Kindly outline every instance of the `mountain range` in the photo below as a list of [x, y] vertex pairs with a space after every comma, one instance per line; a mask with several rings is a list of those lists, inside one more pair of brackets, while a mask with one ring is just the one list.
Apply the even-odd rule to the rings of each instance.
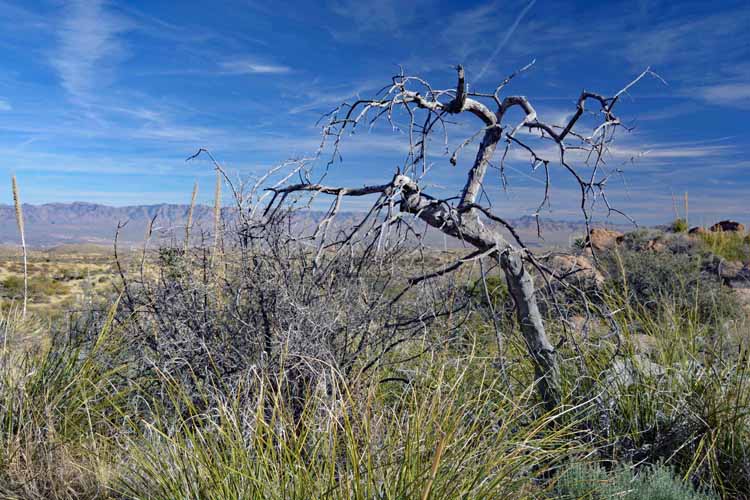
[[[64, 244], [86, 244], [111, 245], [119, 223], [128, 223], [120, 230], [119, 241], [126, 245], [134, 245], [143, 241], [149, 221], [155, 218], [155, 234], [162, 238], [181, 237], [190, 206], [173, 204], [139, 205], [118, 207], [82, 202], [34, 205], [23, 204], [27, 244], [32, 247], [44, 248]], [[581, 234], [585, 230], [583, 223], [545, 219], [542, 224], [544, 240], [539, 240], [536, 235], [536, 221], [534, 217], [526, 216], [509, 221], [521, 236], [531, 246], [567, 245], [573, 236]], [[10, 205], [0, 205], [0, 244], [6, 245], [19, 243], [14, 207]], [[195, 228], [192, 233], [197, 236], [202, 231], [209, 231], [213, 223], [213, 208], [205, 205], [196, 205], [193, 217]], [[450, 241], [446, 242], [441, 234], [431, 234], [427, 239], [428, 244], [439, 246], [457, 246]], [[341, 213], [338, 224], [344, 224], [356, 218], [356, 213]], [[318, 220], [324, 213], [311, 211], [306, 214], [311, 221]], [[232, 210], [224, 209], [226, 217]]]

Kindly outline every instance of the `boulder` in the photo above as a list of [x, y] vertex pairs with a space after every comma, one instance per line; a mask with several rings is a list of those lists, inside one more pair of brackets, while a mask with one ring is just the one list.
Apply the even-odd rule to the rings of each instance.
[[577, 341], [594, 339], [598, 339], [607, 335], [610, 331], [609, 327], [601, 318], [594, 316], [587, 318], [581, 315], [574, 315], [568, 319], [567, 324], [571, 331]]
[[732, 280], [738, 278], [744, 267], [742, 262], [738, 261], [730, 261], [724, 260], [719, 263], [718, 270], [718, 274], [722, 279], [727, 280]]
[[745, 229], [744, 225], [738, 222], [729, 220], [725, 220], [718, 222], [709, 228], [713, 232], [735, 232], [744, 233]]
[[630, 335], [630, 341], [636, 353], [646, 355], [650, 355], [658, 350], [658, 341], [654, 336], [638, 333], [634, 333]]
[[737, 271], [733, 277], [725, 279], [725, 283], [731, 288], [736, 289], [750, 289], [750, 268], [746, 265]]
[[716, 275], [717, 273], [721, 279], [730, 280], [736, 278], [738, 274], [742, 271], [742, 262], [735, 260], [727, 260], [721, 259], [716, 266]]
[[654, 239], [647, 241], [644, 247], [644, 250], [656, 252], [661, 252], [665, 251], [668, 247], [666, 243], [660, 239]]
[[750, 288], [750, 266], [740, 261], [730, 261], [722, 258], [716, 255], [710, 255], [703, 263], [703, 271], [716, 276], [720, 278], [723, 283], [731, 288], [737, 289]]
[[624, 234], [620, 232], [603, 228], [592, 228], [585, 245], [590, 247], [597, 251], [601, 251], [614, 248], [618, 244], [622, 242]]
[[603, 284], [605, 279], [601, 272], [597, 269], [589, 258], [583, 255], [561, 254], [556, 254], [549, 257], [546, 262], [547, 266], [554, 271], [557, 276], [575, 280], [587, 286], [593, 286], [597, 287]]
[[697, 226], [692, 228], [688, 231], [688, 235], [693, 235], [698, 236], [706, 234], [710, 232], [701, 226]]
[[739, 288], [733, 289], [735, 296], [747, 317], [750, 317], [750, 287], [748, 288]]
[[625, 388], [633, 384], [642, 377], [654, 378], [658, 378], [664, 375], [666, 371], [664, 367], [652, 361], [642, 354], [637, 354], [631, 357], [623, 359], [617, 359], [612, 363], [611, 368], [607, 371], [605, 380], [612, 386]]

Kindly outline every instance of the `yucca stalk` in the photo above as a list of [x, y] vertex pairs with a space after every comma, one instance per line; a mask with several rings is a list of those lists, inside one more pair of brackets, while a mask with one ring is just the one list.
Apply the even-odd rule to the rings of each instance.
[[27, 255], [27, 251], [25, 239], [25, 231], [21, 201], [16, 177], [15, 174], [12, 178], [12, 188], [15, 211], [17, 226], [20, 234], [23, 262], [24, 287], [22, 316], [25, 320], [27, 310], [28, 292], [28, 276]]
[[216, 178], [214, 200], [214, 240], [212, 256], [212, 264], [214, 268], [221, 268], [222, 243], [221, 210], [221, 201], [222, 179], [221, 171], [217, 170], [216, 173]]
[[198, 190], [198, 182], [196, 181], [193, 188], [190, 205], [188, 211], [185, 232], [184, 253], [187, 254], [189, 247], [191, 227], [193, 222], [193, 217], [194, 211]]
[[216, 174], [216, 178], [214, 202], [214, 255], [218, 254], [221, 242], [221, 187], [222, 183], [221, 174], [217, 169]]

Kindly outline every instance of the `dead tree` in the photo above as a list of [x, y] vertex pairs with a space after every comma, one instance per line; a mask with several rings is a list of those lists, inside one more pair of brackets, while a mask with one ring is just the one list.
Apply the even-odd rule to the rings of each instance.
[[[537, 389], [546, 407], [551, 408], [560, 403], [559, 366], [555, 345], [549, 339], [538, 303], [531, 269], [546, 272], [517, 236], [512, 227], [481, 201], [490, 168], [499, 170], [498, 182], [505, 183], [506, 160], [511, 149], [518, 148], [529, 156], [532, 170], [543, 169], [546, 180], [540, 208], [550, 203], [550, 168], [561, 168], [573, 178], [580, 188], [580, 208], [588, 226], [593, 204], [600, 200], [609, 212], [621, 213], [609, 205], [604, 189], [611, 172], [606, 163], [606, 156], [616, 131], [623, 124], [614, 113], [615, 105], [631, 87], [647, 75], [655, 75], [648, 69], [611, 97], [584, 91], [578, 97], [574, 112], [566, 123], [556, 124], [543, 121], [528, 98], [518, 95], [501, 96], [508, 83], [529, 65], [506, 78], [489, 94], [469, 90], [463, 68], [459, 65], [456, 88], [437, 90], [424, 79], [401, 72], [376, 97], [342, 104], [324, 117], [322, 151], [333, 151], [325, 171], [340, 157], [339, 147], [345, 136], [361, 126], [369, 126], [384, 120], [408, 137], [408, 153], [404, 164], [387, 183], [356, 188], [324, 184], [325, 173], [313, 182], [313, 169], [307, 161], [300, 162], [294, 172], [303, 182], [277, 184], [269, 190], [274, 194], [266, 210], [267, 215], [296, 196], [306, 193], [310, 196], [329, 195], [335, 198], [317, 231], [319, 253], [331, 247], [325, 236], [328, 227], [340, 210], [342, 198], [374, 195], [378, 198], [362, 222], [337, 243], [352, 241], [356, 233], [361, 241], [381, 239], [393, 226], [408, 223], [407, 215], [415, 217], [443, 233], [473, 246], [477, 250], [451, 265], [408, 280], [410, 286], [451, 272], [467, 262], [489, 257], [499, 263], [516, 306], [517, 320], [535, 370]], [[454, 198], [438, 199], [422, 189], [433, 159], [427, 157], [430, 138], [442, 134], [444, 145], [442, 157], [455, 166], [462, 151], [479, 139], [476, 155], [468, 168], [465, 186]], [[465, 117], [478, 121], [478, 130], [452, 151], [448, 150], [448, 123]], [[546, 157], [539, 145], [546, 141], [554, 145], [555, 157]], [[519, 123], [508, 123], [510, 112], [519, 109], [524, 116]], [[505, 237], [501, 227], [510, 231], [513, 241]], [[586, 134], [580, 129], [591, 127]], [[585, 107], [593, 103], [591, 112]]]

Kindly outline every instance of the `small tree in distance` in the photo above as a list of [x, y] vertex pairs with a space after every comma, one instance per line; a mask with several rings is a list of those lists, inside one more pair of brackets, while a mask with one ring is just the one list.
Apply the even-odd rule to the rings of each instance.
[[[325, 174], [313, 182], [311, 161], [298, 161], [293, 173], [303, 182], [282, 182], [269, 189], [273, 195], [264, 212], [268, 215], [306, 193], [312, 196], [327, 195], [333, 197], [330, 208], [314, 233], [319, 253], [334, 246], [351, 245], [355, 241], [378, 245], [397, 228], [409, 225], [409, 219], [415, 217], [432, 227], [475, 248], [473, 252], [445, 267], [434, 269], [424, 275], [407, 277], [407, 288], [454, 271], [467, 262], [490, 258], [500, 265], [516, 308], [517, 320], [535, 370], [537, 389], [546, 407], [551, 408], [560, 403], [559, 369], [556, 349], [548, 337], [539, 307], [531, 267], [548, 279], [562, 279], [537, 261], [510, 224], [483, 202], [482, 195], [489, 180], [488, 169], [494, 167], [500, 171], [499, 182], [505, 183], [505, 165], [511, 149], [517, 149], [530, 158], [532, 170], [542, 169], [546, 178], [539, 208], [549, 204], [551, 182], [550, 169], [558, 166], [573, 179], [579, 188], [582, 215], [588, 229], [593, 204], [600, 200], [608, 211], [623, 214], [610, 205], [604, 190], [609, 174], [605, 160], [616, 131], [624, 125], [614, 112], [618, 101], [634, 85], [648, 75], [657, 76], [647, 69], [611, 97], [583, 90], [578, 98], [572, 116], [563, 124], [548, 123], [540, 117], [529, 99], [520, 95], [503, 95], [503, 91], [515, 76], [529, 68], [531, 64], [504, 79], [491, 93], [469, 91], [463, 67], [457, 66], [456, 87], [440, 91], [422, 78], [401, 72], [375, 97], [342, 104], [324, 117], [322, 151], [332, 151], [329, 165], [340, 158], [339, 148], [346, 135], [361, 126], [371, 126], [379, 121], [386, 121], [395, 129], [403, 130], [408, 138], [408, 152], [403, 167], [384, 183], [356, 188], [324, 184]], [[424, 189], [432, 160], [427, 158], [432, 136], [441, 136], [447, 148], [449, 120], [476, 124], [476, 131], [441, 159], [458, 166], [462, 151], [477, 140], [479, 145], [474, 159], [467, 164], [464, 188], [449, 199], [436, 198]], [[334, 241], [329, 243], [328, 228], [340, 210], [343, 198], [373, 195], [378, 198], [364, 217]], [[520, 110], [523, 117], [518, 123], [508, 123], [513, 110]], [[554, 145], [553, 154], [538, 145], [544, 140]], [[510, 240], [500, 228], [511, 235]]]

